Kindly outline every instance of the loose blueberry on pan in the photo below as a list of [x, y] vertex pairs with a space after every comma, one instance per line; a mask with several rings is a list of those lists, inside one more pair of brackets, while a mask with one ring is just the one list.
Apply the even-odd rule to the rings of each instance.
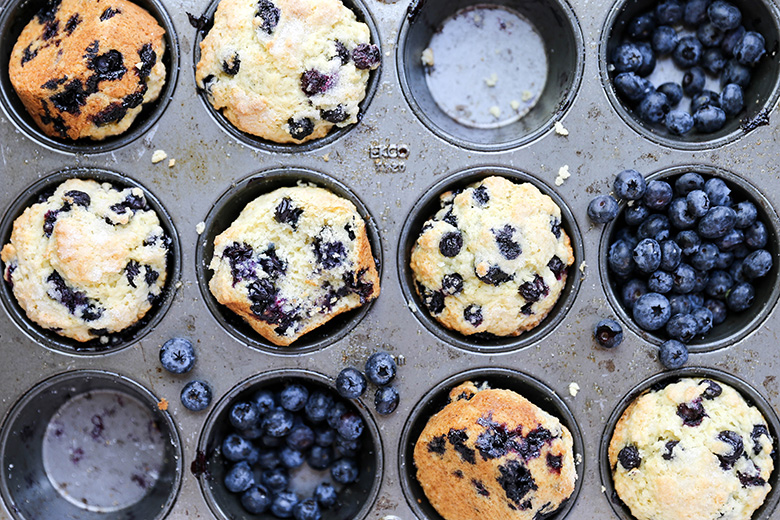
[[[742, 24], [744, 16], [738, 7], [726, 1], [681, 3], [662, 0], [652, 9], [633, 18], [627, 25], [625, 39], [616, 46], [608, 58], [614, 88], [621, 100], [634, 111], [638, 118], [653, 129], [664, 129], [673, 135], [682, 136], [695, 131], [702, 134], [710, 134], [721, 130], [729, 120], [742, 114], [745, 108], [745, 90], [750, 84], [752, 72], [766, 54], [765, 38], [759, 33], [747, 30]], [[658, 63], [670, 59], [678, 69], [684, 72], [682, 84], [666, 83], [656, 86], [646, 79], [655, 69]], [[703, 91], [707, 76], [720, 79], [721, 93]], [[684, 96], [693, 100], [690, 111], [677, 108]]]

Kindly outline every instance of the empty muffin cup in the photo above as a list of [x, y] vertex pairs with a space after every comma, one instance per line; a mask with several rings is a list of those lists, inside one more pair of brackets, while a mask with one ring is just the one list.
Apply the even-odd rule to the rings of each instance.
[[[259, 518], [265, 520], [276, 518], [269, 509], [253, 516], [242, 504], [242, 492], [230, 492], [223, 481], [232, 464], [224, 457], [223, 442], [227, 436], [236, 431], [231, 424], [229, 417], [234, 403], [257, 401], [259, 392], [267, 391], [276, 396], [275, 406], [279, 406], [279, 392], [291, 385], [299, 385], [306, 388], [310, 397], [317, 392], [329, 395], [336, 401], [340, 401], [332, 379], [318, 373], [306, 370], [292, 369], [271, 371], [257, 375], [240, 383], [223, 396], [213, 408], [201, 432], [198, 446], [196, 475], [199, 481], [201, 490], [212, 513], [219, 519], [242, 519]], [[339, 484], [329, 468], [313, 469], [309, 462], [283, 472], [288, 478], [277, 491], [293, 491], [299, 500], [309, 498], [320, 482], [328, 482], [336, 489], [338, 496], [337, 503], [330, 507], [321, 506], [322, 520], [352, 519], [361, 520], [367, 517], [377, 498], [383, 475], [383, 452], [378, 428], [366, 406], [361, 400], [351, 400], [347, 402], [362, 420], [364, 427], [354, 456], [346, 456], [357, 463], [357, 478], [349, 484]], [[274, 466], [277, 470], [285, 466], [270, 464], [263, 457], [275, 449], [265, 447], [271, 434], [264, 426], [254, 435], [244, 432], [243, 436], [259, 448], [260, 459], [253, 464], [254, 482], [261, 487], [272, 489], [275, 483], [262, 480], [263, 467]], [[296, 424], [306, 424], [316, 431], [326, 426], [330, 419], [320, 422], [312, 422], [304, 409], [296, 413]]]
[[0, 283], [0, 300], [10, 316], [22, 332], [44, 347], [64, 353], [83, 355], [101, 354], [118, 351], [135, 343], [145, 336], [160, 322], [172, 303], [175, 293], [175, 286], [181, 275], [181, 249], [177, 231], [169, 214], [158, 199], [142, 185], [129, 177], [104, 169], [83, 167], [58, 171], [36, 182], [16, 198], [6, 211], [0, 223], [0, 244], [9, 244], [14, 222], [28, 207], [45, 200], [54, 193], [57, 187], [68, 179], [75, 178], [110, 183], [115, 189], [140, 188], [144, 193], [146, 202], [158, 217], [160, 225], [170, 241], [166, 258], [167, 274], [162, 290], [146, 314], [134, 324], [118, 332], [96, 331], [97, 338], [84, 342], [80, 342], [47, 329], [32, 321], [16, 300], [12, 289], [13, 283], [4, 276]]
[[[768, 481], [772, 488], [761, 505], [752, 516], [752, 520], [769, 520], [780, 501], [780, 491], [777, 486], [780, 482], [777, 457], [778, 439], [780, 432], [780, 421], [771, 404], [752, 386], [738, 377], [716, 369], [701, 367], [687, 367], [682, 369], [656, 374], [638, 384], [618, 402], [606, 424], [599, 448], [599, 468], [604, 494], [617, 517], [623, 520], [633, 520], [634, 517], [629, 509], [616, 493], [609, 458], [609, 446], [617, 423], [631, 403], [648, 391], [657, 391], [686, 378], [701, 378], [723, 383], [733, 388], [746, 400], [747, 404], [756, 407], [766, 420], [769, 432], [773, 440], [773, 449], [775, 466]], [[704, 399], [705, 410], [708, 401]]]
[[[661, 1], [620, 0], [611, 7], [603, 28], [599, 51], [599, 65], [602, 84], [613, 107], [630, 128], [651, 141], [677, 149], [692, 150], [714, 148], [736, 140], [758, 127], [769, 124], [769, 116], [780, 95], [780, 63], [772, 57], [780, 42], [780, 12], [775, 2], [760, 0], [735, 0], [728, 4], [740, 9], [741, 19], [733, 30], [729, 21], [718, 20], [719, 30], [711, 21], [706, 9], [709, 2], [696, 3], [690, 10], [668, 10]], [[766, 55], [754, 62], [756, 55], [742, 55], [737, 59], [734, 49], [745, 31], [757, 33], [763, 38]], [[674, 82], [677, 93], [666, 98], [667, 103], [643, 101], [649, 87], [644, 81], [652, 82], [654, 96], [663, 83]], [[636, 68], [628, 54], [617, 57], [618, 48], [625, 42], [640, 43], [641, 65]], [[726, 85], [732, 83], [741, 85], [742, 106], [733, 95], [722, 107], [720, 95]], [[670, 121], [665, 114], [681, 111], [694, 117], [695, 107], [709, 105], [723, 110], [723, 114], [712, 109], [696, 118], [677, 114]], [[657, 26], [668, 32], [666, 36], [655, 36]], [[617, 87], [615, 80], [619, 74], [625, 74]], [[674, 102], [684, 91], [685, 95], [679, 103]], [[704, 6], [704, 10], [696, 9], [696, 5]], [[660, 91], [669, 96], [665, 87]]]
[[[198, 94], [207, 112], [225, 132], [234, 138], [252, 147], [271, 152], [290, 153], [306, 152], [324, 147], [346, 136], [354, 128], [360, 124], [359, 122], [365, 114], [378, 88], [381, 69], [381, 63], [378, 69], [370, 70], [364, 98], [359, 104], [358, 123], [342, 127], [334, 126], [326, 136], [299, 144], [295, 143], [278, 143], [243, 131], [237, 128], [224, 116], [221, 110], [215, 110], [209, 100], [206, 92], [198, 87]], [[197, 22], [198, 28], [194, 41], [193, 58], [193, 77], [201, 58], [201, 51], [200, 44], [213, 27], [215, 14], [221, 0], [212, 0]], [[371, 43], [378, 46], [381, 52], [381, 40], [376, 23], [369, 9], [362, 0], [340, 0], [343, 4], [355, 14], [357, 21], [366, 24], [369, 30]], [[384, 52], [379, 54], [384, 59]]]
[[582, 484], [585, 463], [581, 460], [584, 455], [584, 444], [581, 432], [574, 416], [562, 399], [544, 383], [524, 373], [504, 368], [475, 368], [448, 378], [435, 386], [415, 405], [402, 431], [399, 449], [398, 463], [402, 489], [407, 501], [417, 518], [428, 520], [444, 520], [430, 503], [417, 479], [417, 473], [414, 461], [414, 447], [430, 418], [441, 410], [448, 404], [450, 391], [459, 384], [470, 381], [476, 384], [478, 389], [483, 382], [493, 389], [513, 390], [544, 411], [557, 418], [570, 432], [572, 436], [577, 477], [574, 490], [569, 498], [555, 511], [543, 517], [557, 520], [561, 520], [566, 517], [576, 502]]
[[292, 187], [304, 183], [324, 188], [353, 203], [364, 220], [367, 234], [380, 278], [382, 262], [382, 248], [377, 227], [367, 208], [347, 186], [333, 178], [312, 170], [293, 167], [287, 167], [255, 173], [236, 183], [217, 200], [206, 217], [204, 232], [200, 235], [196, 249], [196, 273], [203, 298], [210, 311], [225, 330], [242, 343], [271, 353], [297, 355], [321, 349], [338, 341], [354, 329], [370, 310], [373, 300], [357, 308], [338, 315], [285, 347], [275, 345], [261, 336], [243, 319], [227, 307], [219, 303], [209, 289], [209, 283], [213, 274], [209, 268], [214, 252], [214, 239], [234, 222], [246, 205], [262, 195], [283, 187]]
[[0, 455], [2, 459], [2, 497], [13, 517], [18, 520], [30, 520], [44, 518], [78, 518], [86, 520], [116, 520], [132, 518], [160, 519], [166, 516], [177, 496], [182, 476], [182, 457], [180, 440], [171, 416], [158, 408], [158, 398], [130, 379], [110, 372], [85, 370], [59, 374], [36, 385], [15, 404], [6, 418], [0, 438]]
[[[764, 277], [756, 279], [754, 284], [755, 294], [753, 302], [748, 309], [740, 312], [729, 312], [727, 318], [722, 323], [714, 325], [706, 335], [697, 335], [687, 344], [690, 352], [707, 352], [733, 345], [757, 329], [772, 312], [780, 296], [780, 289], [775, 282], [780, 268], [775, 260], [770, 270]], [[748, 201], [753, 203], [757, 210], [758, 219], [765, 225], [768, 235], [765, 247], [775, 259], [780, 254], [779, 231], [780, 222], [772, 205], [758, 189], [742, 178], [726, 170], [713, 166], [697, 164], [676, 166], [659, 171], [647, 176], [648, 182], [655, 180], [663, 180], [672, 184], [684, 173], [693, 172], [701, 175], [704, 179], [715, 178], [723, 180], [732, 191], [731, 196], [734, 201]], [[627, 326], [644, 339], [658, 345], [669, 338], [662, 327], [657, 331], [647, 331], [640, 328], [632, 316], [632, 311], [624, 304], [620, 290], [621, 279], [608, 267], [608, 258], [610, 246], [617, 238], [619, 232], [625, 225], [623, 219], [627, 208], [623, 205], [617, 218], [605, 226], [600, 245], [600, 257], [599, 268], [602, 280], [608, 299], [616, 313]], [[679, 230], [672, 228], [672, 239]]]
[[[495, 166], [481, 166], [461, 171], [447, 177], [428, 189], [412, 208], [402, 228], [397, 254], [398, 273], [404, 297], [415, 316], [428, 330], [440, 339], [454, 346], [475, 352], [490, 353], [507, 352], [534, 344], [552, 332], [561, 322], [573, 304], [582, 280], [582, 273], [579, 268], [584, 256], [582, 238], [573, 214], [561, 197], [551, 188], [532, 175], [517, 170]], [[483, 332], [466, 335], [446, 327], [433, 317], [415, 288], [415, 279], [410, 263], [412, 252], [427, 220], [431, 219], [441, 208], [440, 196], [447, 191], [456, 191], [491, 176], [500, 176], [516, 184], [529, 183], [538, 188], [541, 193], [550, 197], [561, 212], [560, 226], [570, 238], [575, 262], [565, 271], [567, 275], [565, 284], [555, 305], [537, 326], [516, 336], [500, 336]]]
[[404, 94], [415, 114], [432, 132], [455, 145], [482, 151], [500, 151], [524, 145], [544, 135], [561, 119], [573, 101], [581, 81], [584, 59], [584, 45], [576, 16], [566, 0], [549, 0], [537, 2], [520, 2], [509, 0], [486, 3], [463, 0], [453, 1], [412, 1], [400, 31], [396, 56], [399, 79]]
[[0, 103], [11, 121], [27, 136], [44, 147], [66, 153], [95, 154], [113, 151], [129, 144], [136, 140], [154, 126], [160, 119], [172, 97], [176, 86], [179, 67], [179, 51], [178, 38], [171, 18], [160, 0], [130, 0], [135, 4], [149, 12], [165, 31], [164, 39], [166, 50], [161, 58], [166, 68], [166, 79], [159, 96], [156, 100], [146, 105], [129, 128], [124, 133], [101, 140], [81, 139], [76, 141], [48, 136], [38, 127], [15, 92], [9, 77], [8, 66], [13, 47], [25, 26], [32, 20], [37, 13], [47, 5], [47, 0], [11, 0], [0, 14]]

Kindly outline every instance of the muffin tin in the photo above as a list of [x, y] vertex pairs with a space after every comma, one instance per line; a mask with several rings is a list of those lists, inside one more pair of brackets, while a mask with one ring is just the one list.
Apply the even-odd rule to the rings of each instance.
[[[142, 331], [102, 351], [85, 353], [47, 336], [21, 317], [5, 285], [0, 293], [0, 357], [4, 360], [0, 382], [1, 518], [37, 518], [17, 502], [37, 495], [19, 495], [29, 484], [35, 493], [52, 489], [44, 474], [32, 472], [31, 482], [8, 477], [22, 410], [50, 385], [63, 380], [79, 389], [119, 388], [146, 403], [168, 400], [168, 411], [152, 410], [169, 429], [176, 477], [167, 482], [157, 518], [211, 518], [227, 514], [212, 481], [201, 471], [227, 400], [253, 386], [287, 378], [303, 378], [329, 387], [344, 366], [362, 367], [371, 353], [386, 349], [399, 359], [400, 407], [386, 418], [375, 414], [370, 393], [359, 406], [370, 427], [374, 464], [361, 491], [367, 500], [350, 514], [356, 520], [440, 520], [415, 489], [414, 468], [408, 455], [414, 432], [444, 390], [467, 377], [515, 386], [577, 430], [578, 491], [554, 518], [631, 518], [611, 503], [609, 478], [601, 459], [602, 446], [628, 394], [666, 376], [657, 360], [657, 341], [629, 324], [613, 294], [602, 258], [611, 229], [588, 221], [585, 208], [593, 195], [609, 192], [615, 174], [626, 167], [661, 176], [686, 168], [722, 174], [756, 196], [777, 237], [780, 196], [778, 125], [771, 114], [768, 125], [732, 132], [705, 143], [684, 143], [651, 137], [618, 106], [604, 72], [608, 31], [623, 8], [639, 11], [650, 2], [628, 1], [609, 6], [583, 0], [534, 2], [538, 11], [523, 11], [528, 2], [496, 1], [517, 9], [559, 48], [550, 43], [547, 98], [520, 126], [478, 131], [443, 119], [424, 91], [420, 54], [439, 21], [469, 3], [370, 0], [350, 3], [372, 27], [384, 60], [372, 77], [360, 124], [304, 146], [274, 146], [226, 129], [195, 88], [194, 69], [200, 36], [187, 19], [214, 11], [208, 0], [141, 0], [169, 30], [168, 82], [159, 101], [144, 111], [127, 136], [101, 143], [62, 144], [45, 138], [30, 125], [6, 79], [0, 76], [0, 180], [0, 212], [4, 244], [14, 216], [50, 174], [108, 176], [120, 183], [141, 184], [165, 210], [178, 237], [168, 296]], [[576, 256], [561, 300], [539, 329], [510, 340], [461, 337], [439, 327], [428, 317], [409, 283], [408, 256], [415, 232], [430, 214], [438, 192], [463, 184], [492, 172], [533, 182], [560, 205]], [[365, 218], [381, 269], [382, 293], [376, 301], [286, 349], [269, 346], [213, 303], [207, 290], [209, 241], [250, 196], [300, 180], [322, 185], [353, 200]], [[719, 375], [763, 406], [780, 407], [777, 295], [777, 265], [749, 324], [735, 323], [724, 336], [694, 348], [687, 371]], [[198, 357], [194, 371], [184, 376], [171, 376], [158, 365], [159, 346], [176, 334], [193, 339]], [[0, 72], [5, 70], [13, 34], [43, 0], [9, 0], [0, 9]], [[192, 378], [210, 382], [215, 400], [206, 412], [191, 413], [178, 402], [182, 386]], [[624, 325], [626, 339], [616, 350], [599, 349], [591, 337], [594, 324], [605, 317], [617, 317]], [[778, 97], [777, 50], [770, 46], [761, 83], [763, 106], [773, 111]], [[738, 3], [772, 27], [780, 25], [775, 0], [746, 0]], [[780, 519], [774, 497], [753, 518]], [[164, 150], [176, 164], [150, 162], [155, 150]], [[131, 507], [123, 511], [150, 519], [152, 514]]]

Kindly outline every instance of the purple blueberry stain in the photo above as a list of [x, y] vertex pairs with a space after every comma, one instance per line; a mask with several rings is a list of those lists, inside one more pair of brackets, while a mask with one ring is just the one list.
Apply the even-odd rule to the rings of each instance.
[[379, 64], [381, 56], [378, 47], [375, 45], [362, 43], [357, 45], [352, 52], [352, 58], [355, 64], [356, 68], [363, 70], [375, 67]]
[[78, 79], [74, 79], [65, 86], [64, 90], [50, 97], [50, 100], [56, 109], [75, 115], [80, 114], [80, 108], [86, 104], [86, 99], [89, 94], [85, 91], [83, 82]]
[[314, 238], [313, 243], [313, 248], [317, 263], [321, 265], [326, 269], [332, 269], [342, 264], [348, 255], [344, 244], [339, 241], [325, 241], [319, 236]]
[[761, 436], [765, 436], [769, 438], [769, 432], [767, 426], [762, 424], [758, 424], [753, 427], [750, 437], [754, 444], [753, 447], [753, 452], [756, 456], [762, 451], [763, 447], [759, 440]]
[[296, 207], [293, 203], [292, 199], [284, 196], [275, 209], [274, 216], [274, 220], [279, 223], [289, 224], [295, 231], [297, 229], [297, 225], [300, 217], [303, 212], [303, 209]]
[[234, 286], [239, 282], [243, 280], [254, 279], [256, 278], [255, 268], [256, 264], [253, 260], [253, 255], [254, 251], [250, 244], [234, 242], [223, 250], [222, 258], [227, 259], [230, 266]]
[[548, 453], [546, 457], [546, 461], [547, 465], [551, 472], [560, 473], [562, 466], [562, 455], [555, 455]]
[[301, 90], [309, 97], [323, 93], [330, 89], [333, 83], [333, 77], [315, 70], [306, 70], [301, 74], [300, 82]]
[[665, 447], [665, 451], [662, 455], [663, 459], [668, 461], [674, 459], [674, 449], [680, 441], [673, 440], [666, 442]]
[[507, 463], [498, 467], [500, 475], [497, 479], [497, 481], [505, 491], [507, 498], [519, 506], [528, 492], [538, 488], [529, 469], [515, 460], [509, 460]]
[[488, 269], [484, 275], [480, 276], [479, 272], [476, 273], [477, 277], [484, 282], [496, 286], [498, 286], [511, 280], [515, 277], [505, 272], [498, 266], [492, 264]]
[[447, 435], [447, 439], [453, 446], [460, 456], [462, 460], [470, 464], [476, 464], [475, 454], [475, 450], [471, 449], [465, 444], [468, 439], [468, 434], [465, 429], [458, 430], [454, 429], [450, 429]]
[[70, 460], [74, 465], [78, 465], [83, 458], [85, 454], [84, 450], [80, 446], [75, 448], [71, 449], [70, 456], [69, 455]]
[[743, 487], [764, 486], [767, 482], [759, 475], [748, 475], [745, 473], [737, 472], [737, 476], [739, 480]]
[[269, 0], [258, 0], [257, 9], [255, 16], [261, 18], [262, 21], [260, 27], [266, 34], [270, 35], [278, 24], [280, 17], [280, 10]]
[[76, 315], [79, 310], [81, 313], [81, 318], [87, 321], [94, 321], [102, 316], [103, 309], [98, 306], [88, 298], [84, 292], [72, 289], [65, 282], [61, 276], [57, 271], [53, 271], [47, 278], [47, 282], [49, 286], [47, 293], [49, 297], [59, 302], [67, 308], [70, 314]]
[[90, 435], [94, 441], [102, 441], [103, 433], [105, 429], [104, 423], [101, 415], [97, 414], [91, 418], [91, 422], [93, 426]]
[[736, 432], [728, 430], [719, 432], [717, 439], [729, 445], [731, 450], [725, 454], [716, 454], [716, 455], [720, 462], [721, 469], [726, 470], [732, 469], [734, 465], [744, 453], [744, 444], [741, 436]]
[[131, 475], [130, 480], [136, 484], [142, 489], [146, 489], [148, 488], [150, 484], [144, 476], [136, 473], [136, 474]]

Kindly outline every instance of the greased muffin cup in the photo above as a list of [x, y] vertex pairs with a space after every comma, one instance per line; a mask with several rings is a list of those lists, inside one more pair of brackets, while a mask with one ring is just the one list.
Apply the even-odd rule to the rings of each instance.
[[150, 130], [158, 121], [166, 109], [173, 96], [177, 84], [179, 67], [179, 50], [178, 37], [171, 17], [161, 0], [130, 0], [135, 4], [149, 12], [165, 31], [164, 39], [165, 53], [160, 58], [166, 67], [166, 79], [158, 98], [154, 101], [146, 104], [128, 129], [121, 134], [96, 141], [89, 139], [70, 140], [50, 137], [43, 133], [28, 114], [12, 85], [8, 73], [8, 62], [12, 49], [24, 27], [49, 0], [11, 0], [0, 15], [0, 64], [0, 102], [4, 111], [17, 128], [38, 144], [47, 148], [70, 154], [96, 154], [113, 151], [129, 145]]

